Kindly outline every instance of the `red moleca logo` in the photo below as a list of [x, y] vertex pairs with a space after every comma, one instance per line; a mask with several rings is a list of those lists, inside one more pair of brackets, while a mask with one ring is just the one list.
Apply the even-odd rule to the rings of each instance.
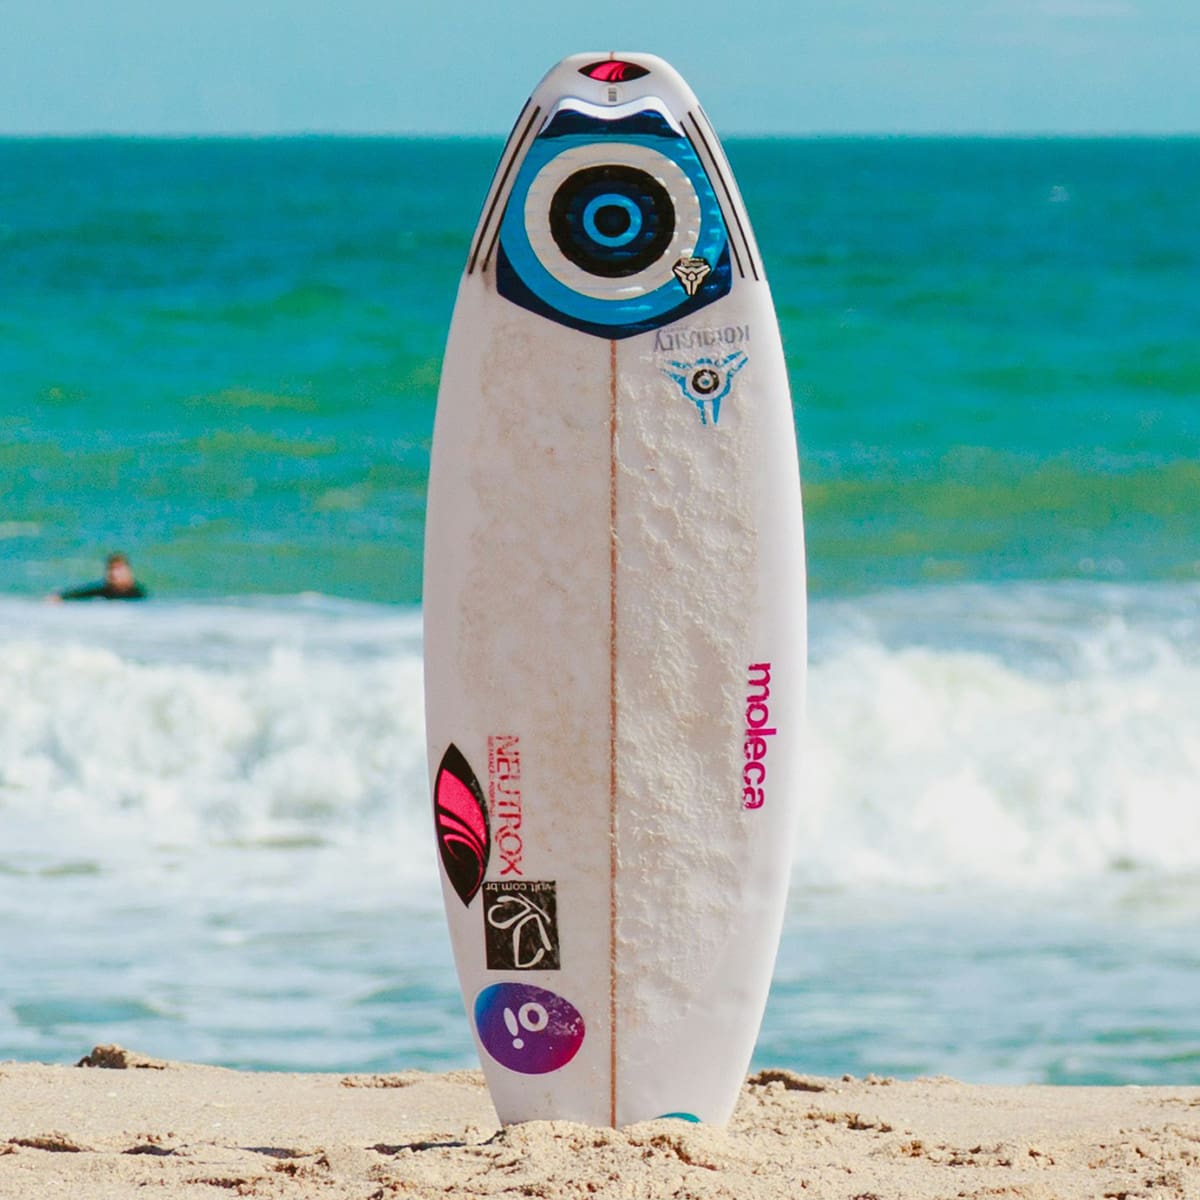
[[769, 708], [771, 673], [771, 663], [759, 663], [749, 665], [745, 716], [743, 784], [742, 803], [744, 809], [758, 809], [764, 806], [767, 778], [768, 739], [777, 735], [777, 730], [770, 726], [770, 713]]

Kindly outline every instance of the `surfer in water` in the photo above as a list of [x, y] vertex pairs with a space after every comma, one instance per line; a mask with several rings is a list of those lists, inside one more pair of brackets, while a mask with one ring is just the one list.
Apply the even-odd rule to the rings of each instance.
[[113, 552], [106, 560], [104, 581], [60, 591], [50, 598], [55, 601], [69, 601], [99, 599], [114, 600], [138, 600], [146, 598], [147, 592], [136, 580], [127, 557], [122, 552]]

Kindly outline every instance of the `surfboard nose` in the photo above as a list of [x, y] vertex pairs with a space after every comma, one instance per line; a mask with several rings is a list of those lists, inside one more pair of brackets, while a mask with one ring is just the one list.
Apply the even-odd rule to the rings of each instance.
[[533, 115], [500, 224], [495, 267], [498, 294], [531, 312], [598, 337], [620, 339], [680, 319], [728, 294], [732, 281], [728, 226], [708, 171], [683, 121], [699, 108], [689, 88], [669, 65], [652, 55], [582, 54], [563, 60], [544, 79], [530, 99]]
[[602, 106], [620, 106], [639, 99], [655, 96], [673, 116], [680, 117], [698, 104], [695, 95], [679, 73], [668, 63], [656, 55], [640, 52], [607, 51], [578, 53], [565, 58], [548, 72], [534, 92], [534, 97], [570, 96]]

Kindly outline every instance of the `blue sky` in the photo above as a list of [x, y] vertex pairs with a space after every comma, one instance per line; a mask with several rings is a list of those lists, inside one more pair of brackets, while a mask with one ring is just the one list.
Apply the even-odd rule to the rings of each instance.
[[696, 0], [602, 0], [589, 6], [557, 0], [482, 3], [448, 0], [0, 0], [0, 133], [174, 133], [408, 132], [497, 134], [506, 130], [532, 84], [560, 57], [579, 50], [644, 49], [666, 56], [690, 80], [722, 133], [1194, 132], [1200, 130], [1200, 4], [1193, 0]]

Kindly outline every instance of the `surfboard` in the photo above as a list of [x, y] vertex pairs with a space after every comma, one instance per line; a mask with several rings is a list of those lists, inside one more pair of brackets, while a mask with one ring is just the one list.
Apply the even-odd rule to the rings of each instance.
[[426, 709], [433, 815], [446, 913], [468, 1017], [500, 1120], [561, 1119], [616, 1126], [667, 1116], [721, 1123], [731, 1115], [761, 1024], [784, 912], [798, 803], [806, 644], [803, 536], [796, 442], [780, 332], [758, 249], [726, 155], [691, 89], [666, 62], [646, 54], [573, 55], [549, 71], [519, 114], [488, 189], [460, 283], [442, 369], [429, 478], [424, 584]]

